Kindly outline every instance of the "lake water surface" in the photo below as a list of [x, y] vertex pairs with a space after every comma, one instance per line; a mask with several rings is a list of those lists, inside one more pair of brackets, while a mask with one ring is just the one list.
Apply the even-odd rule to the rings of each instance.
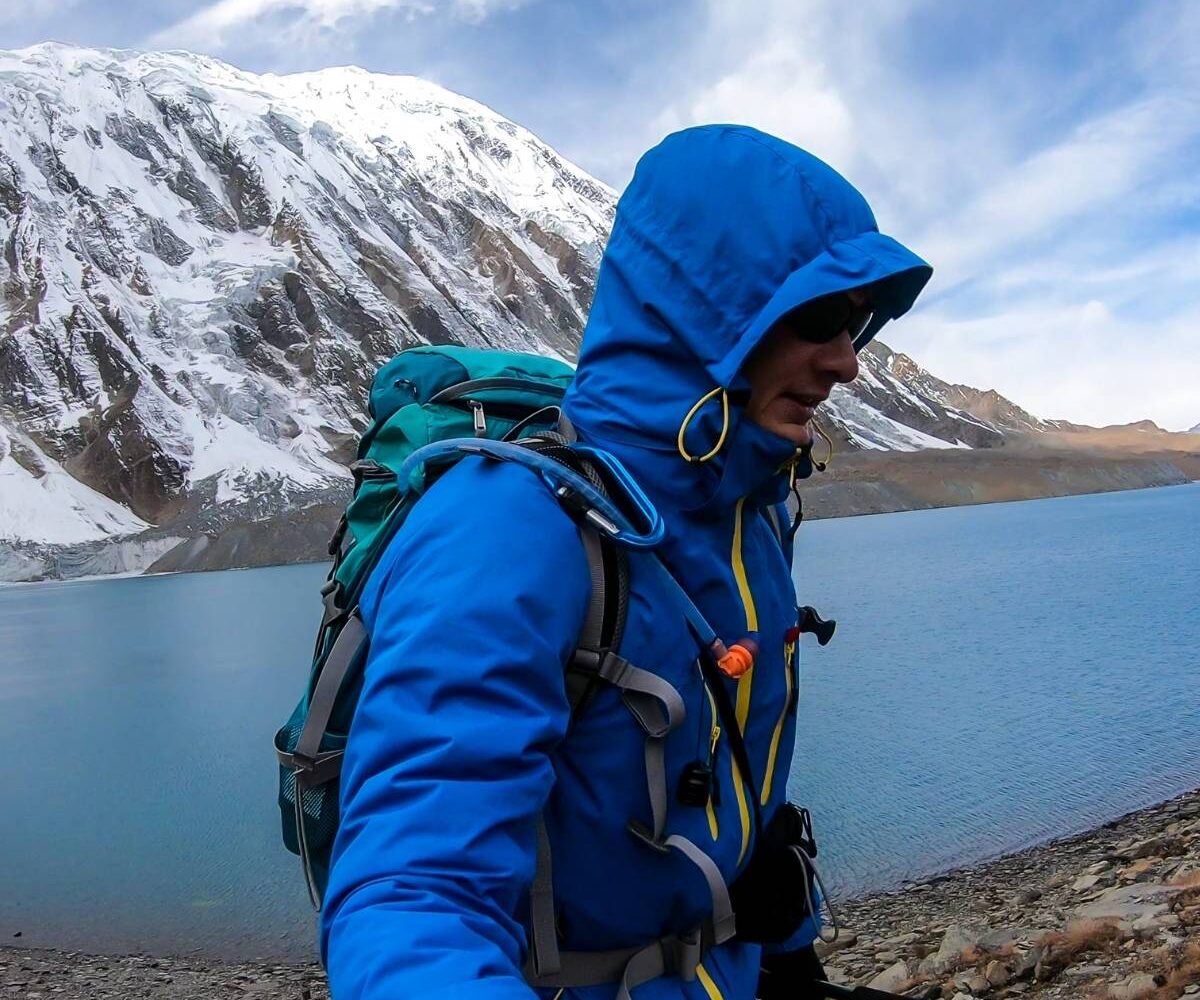
[[[815, 811], [827, 884], [838, 894], [885, 886], [1080, 830], [1200, 784], [1200, 484], [1153, 490], [806, 523], [799, 536], [796, 575], [803, 601], [840, 620], [831, 646], [805, 645], [799, 738], [788, 790]], [[290, 710], [306, 671], [324, 566], [301, 567], [0, 588], [0, 940], [101, 951], [135, 950], [297, 958], [312, 952], [312, 919], [295, 859], [279, 846], [271, 735]]]

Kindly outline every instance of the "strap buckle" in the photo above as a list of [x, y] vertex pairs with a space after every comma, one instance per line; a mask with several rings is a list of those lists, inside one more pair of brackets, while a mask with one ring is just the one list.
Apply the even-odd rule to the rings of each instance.
[[665, 855], [670, 853], [671, 849], [665, 842], [656, 839], [652, 830], [639, 820], [631, 819], [626, 826], [627, 830], [642, 843], [659, 853]]
[[348, 528], [348, 522], [346, 517], [343, 513], [328, 545], [327, 550], [328, 554], [335, 557], [339, 554], [344, 537]]
[[294, 774], [307, 774], [312, 772], [315, 768], [317, 763], [315, 758], [298, 751], [293, 751], [289, 756], [289, 762]]
[[331, 577], [320, 589], [324, 611], [322, 623], [322, 627], [327, 626], [344, 616], [348, 610], [339, 603], [343, 595], [341, 582]]
[[660, 942], [663, 951], [664, 969], [667, 975], [677, 975], [687, 983], [696, 979], [697, 969], [703, 957], [701, 928], [697, 928], [684, 934], [675, 935]]

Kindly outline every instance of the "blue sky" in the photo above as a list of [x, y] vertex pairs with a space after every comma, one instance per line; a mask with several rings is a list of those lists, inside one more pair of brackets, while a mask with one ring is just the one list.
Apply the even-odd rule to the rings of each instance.
[[51, 38], [86, 45], [200, 50], [252, 71], [284, 72], [353, 63], [374, 71], [416, 74], [482, 101], [533, 131], [589, 171], [620, 190], [640, 152], [675, 128], [703, 121], [743, 121], [774, 131], [826, 158], [865, 192], [884, 228], [934, 263], [936, 279], [911, 315], [885, 332], [885, 339], [943, 377], [1001, 391], [1039, 415], [1103, 424], [1149, 417], [1174, 430], [1200, 422], [1200, 4], [1186, 0], [1115, 2], [834, 0], [269, 0], [36, 0], [14, 13], [0, 12], [0, 39], [15, 48]]

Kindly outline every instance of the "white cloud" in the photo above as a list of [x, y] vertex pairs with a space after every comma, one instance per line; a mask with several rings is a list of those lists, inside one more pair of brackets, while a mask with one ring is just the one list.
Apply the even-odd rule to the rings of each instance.
[[937, 356], [941, 375], [981, 388], [994, 388], [1038, 416], [1100, 425], [1131, 422], [1149, 417], [1167, 429], [1184, 430], [1200, 420], [1200, 334], [1194, 318], [1182, 317], [1159, 324], [1119, 315], [1103, 300], [1090, 300], [1079, 305], [1027, 307], [965, 319], [928, 311], [915, 317], [906, 336], [890, 341], [899, 348], [914, 354], [905, 342], [911, 338], [920, 342], [919, 356]]
[[656, 131], [665, 134], [688, 125], [711, 122], [732, 122], [751, 125], [801, 145], [832, 163], [846, 163], [856, 151], [852, 114], [819, 60], [798, 57], [792, 40], [778, 40], [750, 56], [746, 63], [662, 111], [655, 122]]
[[[883, 336], [944, 378], [998, 389], [1039, 415], [1103, 424], [1150, 418], [1175, 429], [1193, 425], [1200, 414], [1200, 233], [1180, 233], [1178, 219], [1195, 218], [1200, 207], [1200, 51], [1177, 43], [1200, 25], [1197, 5], [1161, 0], [1130, 11], [1124, 25], [1059, 24], [1056, 29], [1094, 28], [1092, 38], [1105, 38], [1104, 59], [1061, 65], [1045, 51], [1039, 63], [1021, 43], [1056, 30], [1051, 20], [1000, 19], [994, 44], [978, 47], [978, 64], [961, 60], [948, 72], [935, 45], [923, 50], [949, 18], [947, 8], [924, 0], [847, 4], [831, 0], [706, 0], [703, 27], [667, 88], [671, 94], [650, 117], [659, 134], [684, 125], [719, 120], [757, 124], [824, 157], [863, 189], [884, 228], [932, 261], [936, 278], [917, 309]], [[611, 140], [626, 144], [642, 135], [631, 130]]]
[[1196, 137], [1198, 130], [1184, 102], [1170, 95], [1129, 105], [1081, 125], [1065, 141], [1011, 163], [999, 177], [980, 176], [977, 195], [959, 210], [950, 209], [930, 220], [921, 248], [940, 263], [943, 283], [965, 280], [989, 267], [990, 262], [1019, 250], [1044, 255], [1047, 237], [1052, 241], [1063, 226], [1099, 213], [1121, 212], [1121, 203], [1170, 167], [1181, 148]]
[[13, 26], [28, 27], [31, 22], [35, 24], [63, 14], [78, 4], [79, 0], [33, 0], [24, 4], [0, 5], [0, 26]]
[[265, 48], [305, 45], [329, 32], [348, 32], [361, 29], [368, 18], [386, 11], [404, 12], [412, 17], [446, 13], [469, 23], [479, 23], [495, 11], [515, 9], [527, 0], [218, 0], [186, 18], [152, 35], [145, 44], [153, 48], [181, 47], [216, 54], [232, 45], [246, 42], [240, 33], [268, 23], [273, 33], [259, 40]]

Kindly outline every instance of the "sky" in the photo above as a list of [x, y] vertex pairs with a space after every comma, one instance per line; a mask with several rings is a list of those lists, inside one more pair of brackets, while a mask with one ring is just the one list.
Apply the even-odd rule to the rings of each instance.
[[1039, 0], [523, 0], [122, 0], [34, 0], [0, 8], [0, 44], [14, 49], [49, 39], [84, 45], [138, 49], [181, 48], [217, 56], [249, 71], [285, 73], [353, 63], [375, 72], [414, 74], [481, 101], [524, 126], [618, 191], [627, 183], [639, 154], [674, 129], [703, 122], [737, 121], [772, 131], [826, 159], [864, 192], [881, 226], [934, 264], [935, 277], [911, 314], [884, 330], [883, 340], [949, 381], [996, 389], [1037, 415], [1102, 425], [1149, 418], [1172, 430], [1200, 423], [1200, 4], [1191, 0], [1082, 0], [1054, 4]]

